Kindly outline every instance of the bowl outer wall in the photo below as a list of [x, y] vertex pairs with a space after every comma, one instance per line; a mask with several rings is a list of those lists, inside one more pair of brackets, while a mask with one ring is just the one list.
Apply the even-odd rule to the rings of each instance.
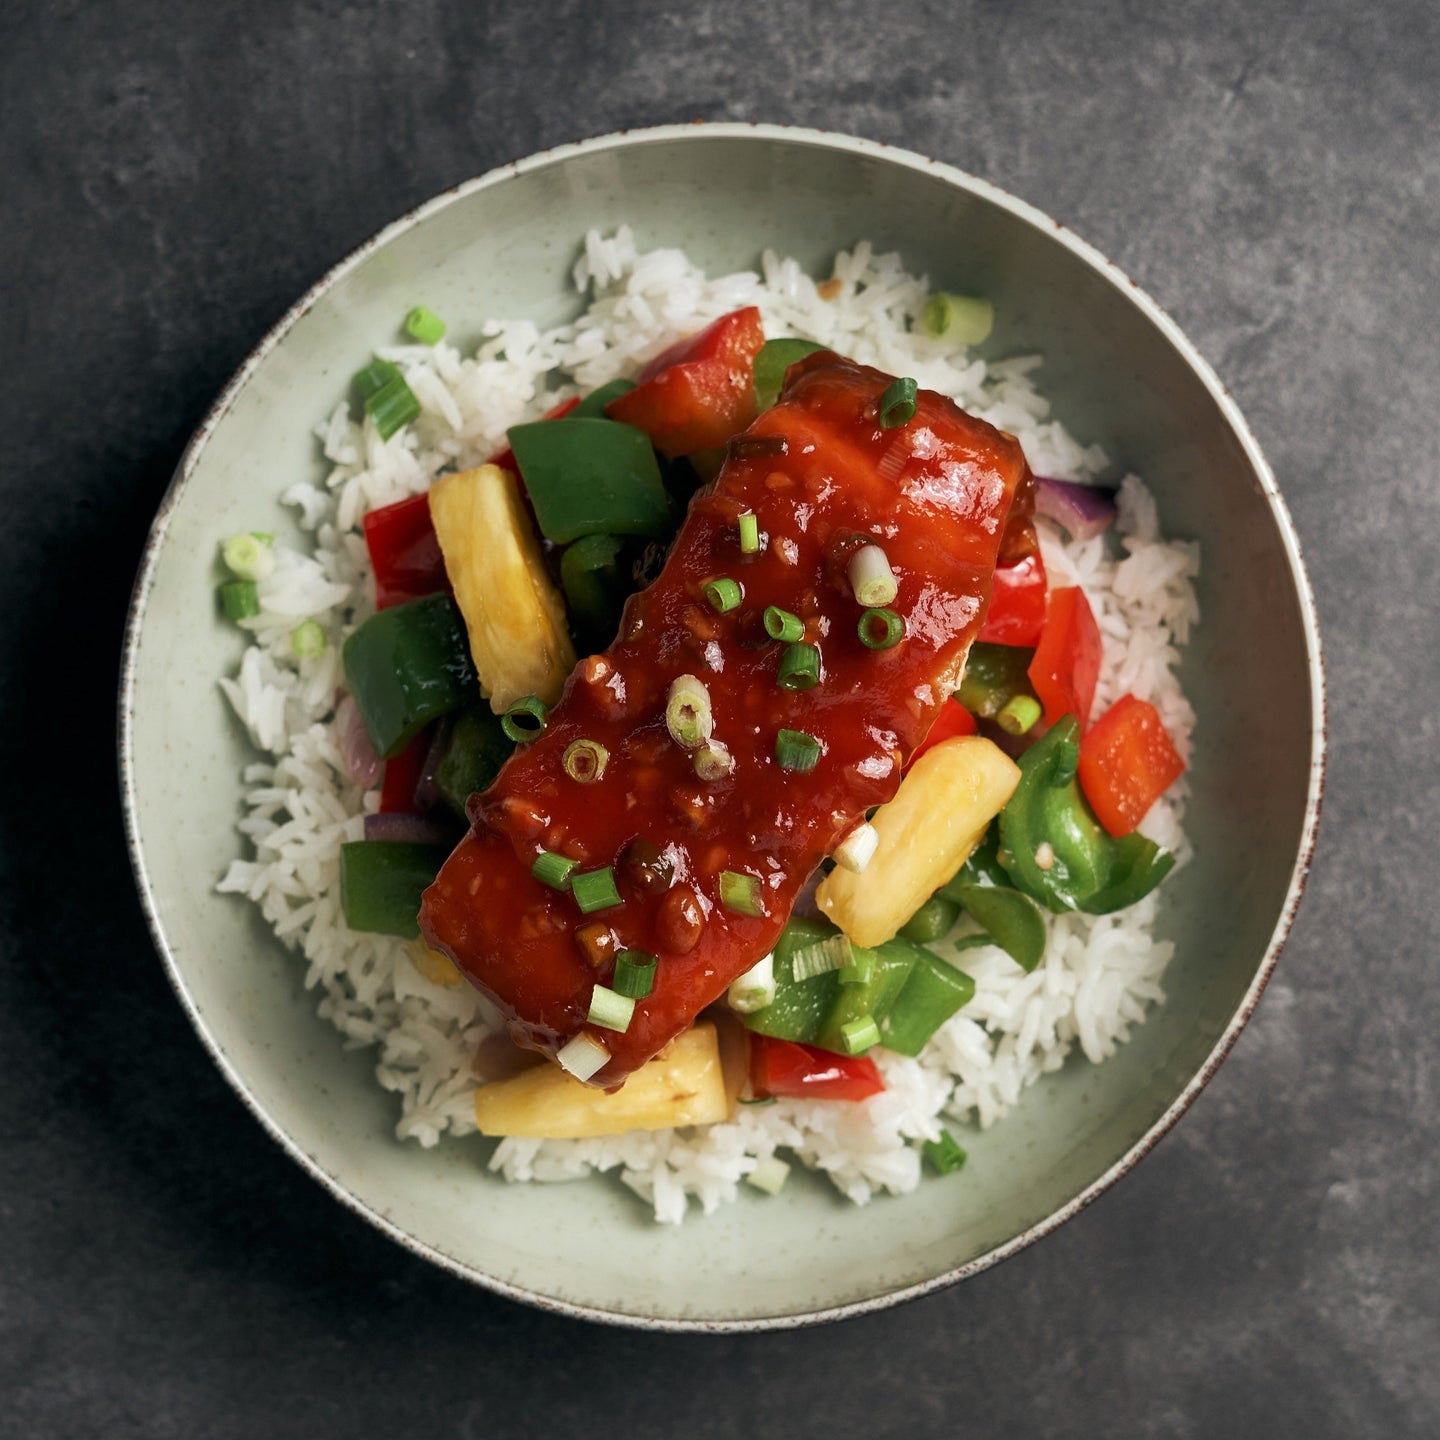
[[[674, 1328], [740, 1328], [803, 1323], [891, 1303], [974, 1272], [1059, 1224], [1133, 1163], [1195, 1096], [1254, 1007], [1294, 911], [1314, 837], [1323, 767], [1323, 683], [1314, 610], [1293, 530], [1258, 447], [1222, 387], [1174, 325], [1107, 261], [1033, 208], [949, 167], [867, 142], [770, 126], [663, 127], [564, 147], [480, 177], [396, 223], [334, 269], [264, 338], [197, 432], [162, 503], [136, 585], [120, 695], [122, 780], [133, 861], [154, 934], [180, 998], [223, 1071], [275, 1137], [340, 1199], [431, 1260], [512, 1297], [601, 1319]], [[1199, 717], [1189, 824], [1199, 855], [1169, 881], [1161, 929], [1180, 943], [1166, 982], [1170, 999], [1103, 1068], [1074, 1063], [1029, 1092], [1002, 1126], [965, 1141], [973, 1157], [962, 1177], [855, 1209], [803, 1173], [775, 1200], [744, 1192], [739, 1204], [676, 1229], [653, 1226], [641, 1205], [612, 1182], [512, 1188], [483, 1173], [484, 1142], [472, 1139], [425, 1151], [393, 1141], [394, 1101], [372, 1083], [369, 1054], [344, 1053], [302, 989], [303, 964], [271, 939], [253, 907], [212, 889], [238, 847], [236, 774], [253, 754], [213, 682], [238, 661], [242, 642], [199, 601], [215, 583], [215, 542], [238, 528], [276, 528], [275, 497], [291, 479], [323, 476], [311, 429], [347, 391], [349, 377], [415, 302], [445, 314], [464, 349], [491, 314], [555, 324], [579, 308], [567, 278], [585, 229], [631, 223], [642, 245], [681, 245], [712, 272], [754, 267], [762, 244], [823, 268], [836, 250], [868, 237], [944, 287], [992, 295], [1000, 319], [986, 354], [1045, 351], [1038, 382], [1070, 429], [1152, 483], [1167, 533], [1202, 540], [1201, 621], [1181, 670]]]

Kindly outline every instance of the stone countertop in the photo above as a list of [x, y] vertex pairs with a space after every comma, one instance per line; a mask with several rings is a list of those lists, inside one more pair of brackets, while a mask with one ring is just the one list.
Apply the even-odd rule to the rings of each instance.
[[[1428, 1437], [1440, 1433], [1437, 1037], [1440, 985], [1429, 905], [1440, 877], [1426, 838], [1440, 803], [1436, 615], [1440, 610], [1440, 305], [1440, 10], [1423, 0], [1150, 6], [771, 0], [771, 4], [256, 0], [243, 7], [11, 3], [0, 65], [0, 317], [11, 355], [0, 388], [7, 523], [0, 530], [0, 642], [7, 749], [0, 898], [0, 1437], [529, 1436], [537, 1427], [591, 1435], [867, 1435]], [[590, 133], [695, 118], [797, 122], [899, 144], [958, 164], [1041, 206], [1113, 258], [1177, 318], [1237, 397], [1272, 460], [1305, 545], [1324, 631], [1330, 679], [1331, 774], [1318, 858], [1292, 940], [1256, 1018], [1195, 1110], [1130, 1178], [1054, 1236], [958, 1289], [838, 1327], [760, 1337], [640, 1336], [543, 1314], [466, 1287], [401, 1250], [336, 1205], [266, 1138], [205, 1056], [155, 962], [125, 858], [113, 763], [114, 690], [126, 599], [148, 524], [188, 434], [257, 337], [338, 257], [414, 203], [496, 163]]]

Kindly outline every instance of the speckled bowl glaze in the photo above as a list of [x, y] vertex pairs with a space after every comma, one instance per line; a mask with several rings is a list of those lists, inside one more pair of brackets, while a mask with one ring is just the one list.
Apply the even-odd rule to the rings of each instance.
[[[580, 1316], [664, 1329], [760, 1329], [824, 1320], [879, 1308], [965, 1278], [1052, 1230], [1130, 1169], [1189, 1105], [1226, 1054], [1262, 993], [1298, 900], [1317, 825], [1323, 766], [1323, 685], [1316, 618], [1295, 535], [1259, 447], [1218, 380], [1173, 323], [1103, 257], [1032, 207], [946, 165], [853, 138], [770, 127], [704, 124], [621, 134], [551, 151], [482, 176], [403, 218], [338, 265], [266, 336], [223, 393], [188, 448], [157, 517], [134, 593], [121, 690], [121, 766], [130, 845], [141, 894], [176, 991], [220, 1068], [278, 1142], [339, 1199], [417, 1253], [498, 1293]], [[681, 245], [712, 271], [752, 267], [767, 244], [823, 272], [837, 249], [867, 237], [943, 287], [993, 296], [999, 321], [986, 353], [1044, 352], [1040, 383], [1071, 430], [1151, 481], [1169, 534], [1203, 542], [1202, 620], [1182, 667], [1198, 716], [1190, 817], [1198, 859], [1167, 882], [1162, 927], [1179, 945], [1166, 982], [1170, 997], [1113, 1061], [1097, 1069], [1077, 1060], [1032, 1089], [1006, 1122], [967, 1142], [971, 1159], [961, 1176], [855, 1209], [814, 1176], [798, 1173], [777, 1199], [745, 1192], [736, 1205], [676, 1228], [655, 1227], [641, 1204], [610, 1178], [552, 1186], [507, 1186], [485, 1171], [486, 1144], [477, 1137], [426, 1151], [394, 1140], [395, 1102], [372, 1082], [370, 1055], [344, 1051], [302, 988], [303, 966], [272, 939], [252, 907], [213, 888], [238, 848], [239, 769], [251, 754], [214, 681], [238, 660], [241, 641], [209, 609], [217, 540], [260, 520], [284, 530], [275, 497], [291, 481], [323, 473], [311, 428], [346, 392], [348, 379], [419, 298], [447, 317], [460, 343], [476, 340], [484, 318], [508, 314], [551, 326], [579, 308], [568, 276], [586, 230], [626, 222], [644, 245]]]

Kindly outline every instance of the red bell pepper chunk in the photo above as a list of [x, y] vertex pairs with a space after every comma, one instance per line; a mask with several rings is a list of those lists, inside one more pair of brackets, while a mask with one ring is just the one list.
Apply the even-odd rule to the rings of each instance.
[[[517, 464], [512, 449], [508, 446], [491, 458], [487, 463], [495, 465], [512, 473], [517, 473]], [[562, 418], [581, 403], [579, 397], [573, 397], [560, 403], [548, 411], [540, 419], [549, 420]]]
[[605, 409], [609, 418], [644, 429], [657, 449], [671, 458], [721, 448], [755, 419], [754, 360], [765, 340], [758, 308], [748, 307], [720, 318], [702, 331], [663, 352], [642, 371], [636, 388], [614, 399]]
[[847, 1057], [806, 1045], [751, 1033], [750, 1073], [751, 1087], [758, 1099], [769, 1096], [838, 1099], [857, 1101], [881, 1092], [885, 1087], [873, 1060], [867, 1056]]
[[1044, 723], [1048, 728], [1069, 713], [1075, 716], [1083, 733], [1086, 729], [1100, 668], [1102, 646], [1099, 629], [1088, 601], [1081, 587], [1062, 587], [1050, 592], [1045, 623], [1027, 674], [1044, 710]]
[[1109, 834], [1119, 837], [1132, 833], [1159, 796], [1183, 773], [1186, 767], [1153, 705], [1127, 694], [1115, 702], [1082, 739], [1077, 776], [1086, 798]]
[[383, 609], [450, 589], [437, 537], [431, 521], [427, 495], [423, 494], [371, 511], [363, 517], [362, 525], [375, 576], [377, 609]]
[[998, 568], [994, 572], [990, 605], [983, 625], [977, 636], [977, 641], [1023, 647], [1033, 647], [1039, 644], [1046, 616], [1047, 578], [1042, 558], [1038, 550], [1015, 563]]
[[380, 813], [421, 814], [414, 798], [432, 737], [432, 727], [427, 727], [418, 734], [405, 749], [385, 763], [380, 802]]
[[974, 735], [978, 731], [975, 718], [954, 695], [942, 708], [926, 737], [912, 753], [908, 764], [912, 765], [927, 751], [942, 741], [953, 737]]

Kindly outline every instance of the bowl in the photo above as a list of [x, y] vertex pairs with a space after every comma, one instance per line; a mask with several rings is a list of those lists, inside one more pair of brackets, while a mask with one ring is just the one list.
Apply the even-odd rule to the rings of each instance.
[[[1323, 683], [1316, 617], [1295, 534], [1260, 448], [1220, 382], [1171, 320], [1106, 259], [1034, 208], [944, 164], [866, 141], [796, 129], [720, 124], [647, 129], [562, 147], [486, 174], [420, 207], [340, 262], [266, 335], [216, 402], [185, 452], [158, 513], [138, 577], [126, 640], [120, 701], [122, 782], [132, 860], [157, 945], [180, 999], [220, 1068], [274, 1138], [337, 1198], [418, 1254], [498, 1293], [585, 1317], [670, 1329], [756, 1329], [812, 1322], [883, 1307], [965, 1278], [1049, 1232], [1124, 1174], [1175, 1121], [1213, 1075], [1258, 1001], [1296, 908], [1315, 834], [1323, 772]], [[749, 1193], [714, 1215], [663, 1228], [619, 1184], [600, 1178], [563, 1185], [508, 1186], [485, 1170], [486, 1142], [474, 1137], [427, 1150], [394, 1139], [395, 1102], [374, 1084], [368, 1055], [345, 1051], [302, 988], [303, 965], [273, 939], [253, 908], [214, 889], [238, 847], [239, 769], [253, 755], [214, 683], [238, 659], [241, 639], [207, 608], [217, 539], [253, 522], [256, 502], [321, 469], [311, 429], [417, 296], [447, 317], [527, 316], [548, 327], [579, 308], [568, 277], [587, 228], [631, 224], [642, 244], [681, 245], [711, 272], [752, 267], [767, 244], [817, 269], [862, 237], [895, 250], [937, 287], [992, 296], [1000, 320], [987, 353], [1044, 353], [1040, 382], [1071, 431], [1149, 479], [1168, 534], [1202, 542], [1201, 618], [1181, 670], [1198, 715], [1188, 823], [1198, 854], [1165, 888], [1160, 932], [1178, 942], [1163, 1005], [1107, 1065], [1070, 1064], [1031, 1089], [1005, 1122], [975, 1138], [963, 1179], [853, 1208], [819, 1178], [799, 1173], [776, 1199]]]

